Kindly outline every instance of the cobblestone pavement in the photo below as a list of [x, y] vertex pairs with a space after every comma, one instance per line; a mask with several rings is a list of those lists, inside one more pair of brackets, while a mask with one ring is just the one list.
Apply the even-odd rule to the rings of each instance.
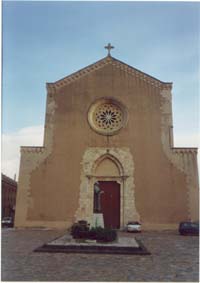
[[62, 235], [64, 231], [48, 230], [26, 230], [2, 229], [2, 281], [117, 281], [145, 281], [149, 282], [154, 281], [183, 282], [198, 282], [198, 257], [198, 237], [180, 236], [176, 231], [158, 232], [144, 232], [140, 234], [133, 234], [125, 233], [130, 237], [136, 236], [145, 246], [151, 253], [151, 255], [123, 255], [73, 254], [51, 253], [33, 253], [34, 249], [51, 240]]

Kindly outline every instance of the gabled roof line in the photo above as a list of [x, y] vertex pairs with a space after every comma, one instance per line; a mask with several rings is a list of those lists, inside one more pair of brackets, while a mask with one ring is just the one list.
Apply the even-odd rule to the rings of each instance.
[[48, 83], [46, 84], [48, 92], [53, 92], [58, 88], [62, 87], [70, 83], [75, 81], [80, 78], [83, 77], [89, 73], [99, 69], [108, 64], [112, 64], [112, 65], [125, 71], [128, 73], [132, 74], [137, 77], [159, 88], [164, 89], [171, 89], [172, 87], [172, 83], [170, 82], [163, 82], [127, 64], [111, 56], [107, 56], [102, 59], [75, 72], [70, 75], [63, 78], [53, 83]]
[[172, 85], [174, 83], [170, 82], [164, 82], [144, 72], [132, 66], [128, 65], [128, 64], [121, 61], [113, 57], [112, 57], [114, 60], [122, 64], [128, 66], [126, 67], [130, 68], [139, 73], [142, 75], [146, 76], [152, 79], [157, 81], [158, 82], [162, 84]]

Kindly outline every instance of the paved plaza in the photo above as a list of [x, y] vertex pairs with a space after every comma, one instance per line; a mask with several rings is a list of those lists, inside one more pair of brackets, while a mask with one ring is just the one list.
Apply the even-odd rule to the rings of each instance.
[[36, 253], [32, 251], [47, 242], [63, 235], [64, 231], [48, 230], [26, 230], [2, 229], [2, 281], [145, 281], [149, 282], [154, 281], [199, 282], [198, 273], [199, 269], [198, 262], [199, 255], [198, 250], [198, 237], [179, 236], [176, 231], [156, 232], [144, 232], [140, 234], [134, 234], [125, 233], [129, 237], [135, 237], [142, 242], [152, 255], [120, 255], [86, 254], [45, 253]]

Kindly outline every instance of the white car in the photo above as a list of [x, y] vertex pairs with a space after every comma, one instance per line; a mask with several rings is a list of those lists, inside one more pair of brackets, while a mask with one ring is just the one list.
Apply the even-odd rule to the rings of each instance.
[[127, 227], [127, 232], [141, 232], [141, 224], [138, 222], [133, 222], [135, 221], [131, 222], [128, 222]]
[[13, 218], [11, 217], [4, 217], [1, 222], [2, 223], [2, 227], [13, 227]]

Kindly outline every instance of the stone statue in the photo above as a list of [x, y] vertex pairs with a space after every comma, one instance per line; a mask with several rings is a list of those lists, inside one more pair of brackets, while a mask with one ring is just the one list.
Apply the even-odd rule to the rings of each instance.
[[101, 208], [100, 197], [101, 193], [104, 193], [102, 192], [101, 191], [99, 186], [99, 182], [96, 182], [94, 185], [94, 212], [97, 213], [101, 213]]

